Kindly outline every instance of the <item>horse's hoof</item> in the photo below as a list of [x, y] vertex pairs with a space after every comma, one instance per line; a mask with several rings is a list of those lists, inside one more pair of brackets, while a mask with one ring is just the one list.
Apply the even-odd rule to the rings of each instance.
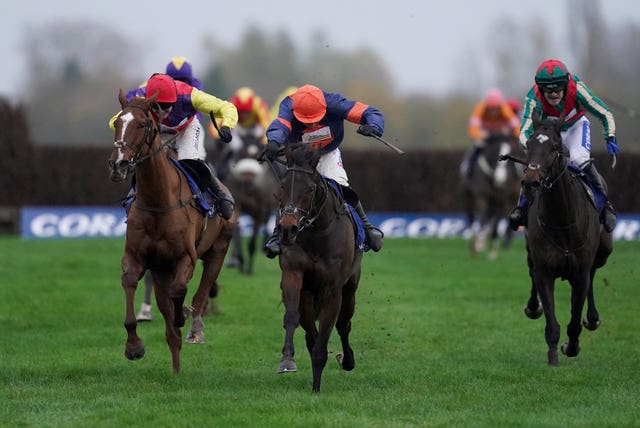
[[277, 373], [293, 372], [297, 372], [297, 366], [294, 359], [284, 359], [280, 362]]
[[141, 359], [145, 354], [145, 348], [144, 344], [141, 344], [137, 346], [125, 346], [125, 354], [126, 358], [130, 360], [134, 360]]
[[591, 322], [585, 317], [582, 322], [583, 326], [587, 329], [591, 331], [594, 331], [598, 329], [601, 323], [600, 319], [598, 319], [594, 322], [593, 323]]
[[557, 366], [559, 365], [559, 361], [557, 351], [549, 351], [548, 356], [548, 362], [547, 362], [549, 366]]
[[337, 354], [336, 355], [336, 359], [339, 365], [342, 369], [346, 371], [350, 371], [354, 369], [355, 367], [355, 359], [353, 354], [352, 352], [350, 358], [345, 358], [345, 356], [343, 353], [339, 353]]
[[204, 332], [199, 332], [201, 333], [191, 333], [186, 337], [185, 342], [191, 344], [201, 344], [205, 343]]
[[524, 312], [527, 317], [531, 319], [538, 319], [543, 313], [543, 308], [541, 303], [539, 302], [537, 308], [532, 310], [527, 306], [524, 307]]
[[571, 345], [570, 343], [566, 342], [561, 346], [561, 349], [562, 353], [568, 357], [575, 357], [579, 354], [580, 350], [580, 349], [579, 345]]

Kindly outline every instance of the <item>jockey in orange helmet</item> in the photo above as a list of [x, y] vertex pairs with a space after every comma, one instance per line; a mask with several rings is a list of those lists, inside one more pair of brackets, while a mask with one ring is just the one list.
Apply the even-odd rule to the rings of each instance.
[[468, 159], [463, 166], [464, 173], [469, 179], [473, 174], [474, 168], [479, 155], [487, 143], [492, 142], [496, 143], [511, 139], [517, 138], [519, 134], [520, 121], [512, 109], [506, 102], [502, 93], [499, 89], [489, 89], [483, 100], [475, 105], [470, 117], [468, 127], [468, 133], [473, 142], [474, 146], [472, 151]]
[[[357, 132], [366, 136], [381, 136], [384, 130], [384, 119], [382, 113], [375, 107], [347, 99], [341, 94], [325, 92], [312, 85], [304, 85], [288, 96], [280, 103], [278, 117], [270, 123], [266, 133], [268, 141], [267, 145], [257, 160], [273, 160], [277, 157], [279, 148], [287, 142], [309, 144], [320, 149], [323, 153], [316, 168], [323, 176], [334, 180], [340, 185], [347, 200], [356, 210], [363, 223], [366, 237], [366, 245], [374, 251], [379, 251], [382, 246], [383, 233], [372, 225], [366, 215], [357, 194], [349, 186], [347, 174], [344, 168], [339, 147], [344, 137], [344, 120], [361, 125]], [[280, 253], [278, 222], [276, 220], [276, 228], [265, 244], [265, 249], [269, 258], [273, 258]]]

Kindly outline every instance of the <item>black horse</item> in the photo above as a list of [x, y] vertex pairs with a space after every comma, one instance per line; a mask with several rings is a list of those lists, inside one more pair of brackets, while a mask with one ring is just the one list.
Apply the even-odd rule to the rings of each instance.
[[596, 330], [601, 322], [594, 302], [593, 281], [596, 270], [604, 265], [612, 250], [612, 237], [600, 224], [599, 215], [584, 186], [579, 171], [569, 167], [568, 152], [562, 141], [560, 134], [565, 115], [556, 120], [549, 118], [542, 120], [533, 115], [534, 132], [528, 140], [523, 184], [525, 195], [530, 203], [525, 233], [528, 265], [532, 284], [530, 298], [525, 308], [525, 313], [529, 318], [536, 319], [544, 312], [546, 320], [545, 337], [548, 347], [548, 365], [559, 365], [557, 349], [560, 335], [560, 327], [555, 315], [554, 294], [554, 283], [556, 278], [567, 280], [571, 287], [571, 318], [567, 328], [568, 341], [561, 346], [562, 352], [571, 358], [579, 354], [579, 336], [582, 329], [581, 320], [585, 299], [587, 300], [587, 312], [582, 324], [589, 330]]
[[[469, 249], [471, 256], [484, 251], [489, 241], [489, 257], [493, 259], [497, 256], [499, 239], [502, 234], [502, 246], [507, 249], [512, 237], [512, 231], [505, 225], [510, 203], [517, 197], [521, 173], [515, 164], [498, 161], [500, 155], [509, 155], [514, 151], [515, 141], [500, 135], [488, 139], [474, 166], [469, 164], [470, 152], [465, 155], [460, 173], [460, 187], [468, 229], [470, 233]], [[502, 220], [504, 224], [504, 231], [500, 234], [499, 227]], [[466, 172], [468, 168], [474, 168], [471, 173]]]
[[281, 361], [278, 368], [279, 373], [296, 371], [297, 367], [294, 359], [294, 333], [299, 323], [305, 331], [306, 345], [311, 357], [313, 373], [313, 393], [320, 390], [321, 376], [327, 361], [329, 337], [335, 325], [341, 339], [342, 353], [337, 356], [341, 368], [350, 372], [355, 366], [355, 358], [349, 342], [351, 322], [355, 307], [355, 296], [361, 273], [362, 251], [357, 248], [353, 225], [347, 206], [322, 176], [315, 170], [321, 153], [301, 144], [287, 144], [285, 148], [286, 170], [280, 182], [280, 221], [282, 254], [278, 257], [282, 275], [281, 280], [282, 298], [285, 307], [284, 326], [286, 332]]

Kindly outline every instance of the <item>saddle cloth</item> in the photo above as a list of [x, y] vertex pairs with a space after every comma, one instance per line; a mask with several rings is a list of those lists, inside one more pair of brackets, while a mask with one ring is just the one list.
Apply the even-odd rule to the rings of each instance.
[[365, 235], [363, 223], [360, 217], [352, 206], [345, 199], [340, 186], [335, 180], [325, 177], [323, 177], [330, 186], [330, 187], [338, 197], [341, 202], [347, 206], [354, 229], [355, 245], [357, 251], [365, 252], [370, 250], [369, 246], [365, 244]]

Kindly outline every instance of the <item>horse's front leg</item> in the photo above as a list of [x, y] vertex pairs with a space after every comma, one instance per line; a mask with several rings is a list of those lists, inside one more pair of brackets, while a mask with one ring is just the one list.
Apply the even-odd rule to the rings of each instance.
[[558, 345], [560, 333], [560, 327], [555, 315], [554, 288], [554, 278], [547, 274], [534, 270], [533, 278], [543, 307], [546, 321], [545, 332], [545, 339], [548, 346], [548, 365], [556, 366], [559, 364], [558, 357]]
[[538, 319], [542, 315], [543, 311], [543, 307], [538, 297], [538, 293], [536, 287], [533, 274], [533, 263], [528, 254], [527, 258], [529, 270], [528, 270], [531, 282], [531, 290], [529, 299], [524, 309], [525, 314], [528, 318], [533, 319]]
[[313, 383], [312, 392], [320, 392], [321, 379], [322, 373], [327, 361], [328, 355], [328, 344], [331, 333], [336, 323], [340, 309], [342, 298], [341, 287], [337, 284], [331, 284], [331, 289], [324, 293], [320, 300], [319, 306], [322, 308], [319, 315], [318, 326], [318, 334], [311, 354], [311, 358], [313, 371]]
[[145, 348], [144, 344], [137, 334], [137, 322], [134, 310], [134, 298], [138, 283], [145, 270], [140, 264], [135, 261], [133, 257], [125, 252], [121, 262], [123, 271], [121, 279], [121, 283], [125, 294], [125, 320], [124, 325], [127, 332], [127, 338], [125, 346], [125, 355], [127, 359], [134, 360], [139, 359], [143, 357], [145, 353]]
[[297, 371], [297, 366], [294, 358], [295, 352], [293, 339], [295, 330], [299, 324], [300, 317], [299, 308], [303, 274], [301, 271], [290, 271], [283, 269], [281, 282], [282, 298], [285, 308], [285, 312], [283, 320], [283, 326], [285, 330], [285, 339], [282, 351], [282, 356], [278, 368], [278, 373]]
[[590, 282], [589, 273], [587, 272], [579, 277], [570, 280], [572, 289], [571, 294], [571, 318], [567, 328], [567, 334], [570, 340], [563, 344], [561, 348], [562, 352], [569, 357], [574, 357], [578, 355], [580, 351], [579, 343], [579, 339], [582, 329], [581, 320], [584, 303], [590, 287]]
[[[184, 302], [187, 292], [187, 285], [192, 276], [195, 265], [195, 260], [190, 256], [185, 256], [176, 264], [176, 273], [170, 282], [168, 287], [161, 287], [163, 296], [159, 296], [156, 291], [156, 298], [159, 308], [163, 314], [165, 321], [165, 335], [172, 357], [172, 365], [175, 373], [180, 372], [180, 354], [182, 343], [181, 327], [185, 324]], [[161, 306], [161, 299], [163, 302]]]

